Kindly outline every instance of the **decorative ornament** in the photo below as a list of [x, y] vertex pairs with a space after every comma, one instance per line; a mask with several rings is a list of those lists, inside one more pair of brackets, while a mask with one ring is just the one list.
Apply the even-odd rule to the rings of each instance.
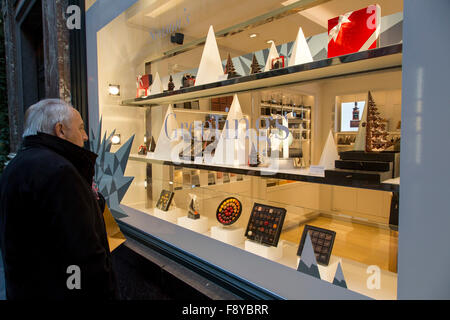
[[168, 211], [172, 202], [172, 200], [174, 196], [174, 192], [173, 192], [166, 190], [162, 190], [160, 196], [156, 205], [157, 208], [163, 211]]
[[283, 68], [285, 67], [285, 57], [283, 56], [278, 56], [280, 57], [273, 58], [271, 64], [271, 70], [273, 70]]
[[341, 264], [341, 262], [339, 262], [338, 265], [335, 275], [335, 276], [333, 280], [333, 284], [347, 289], [347, 285], [343, 272]]
[[377, 152], [385, 150], [393, 144], [392, 142], [387, 140], [388, 133], [386, 130], [385, 125], [381, 123], [383, 119], [381, 118], [377, 108], [370, 91], [368, 93], [367, 118], [366, 123], [364, 124], [366, 128], [366, 145], [365, 152]]
[[120, 203], [125, 195], [132, 182], [135, 177], [125, 177], [124, 174], [134, 138], [134, 135], [129, 139], [114, 153], [110, 152], [112, 144], [111, 139], [115, 133], [115, 129], [106, 139], [106, 131], [102, 140], [101, 138], [102, 120], [100, 120], [96, 134], [92, 131], [90, 135], [91, 139], [89, 142], [90, 150], [98, 155], [95, 165], [95, 170], [94, 181], [98, 188], [99, 192], [103, 195], [112, 214], [117, 219], [128, 217], [120, 207]]
[[189, 194], [191, 198], [189, 203], [188, 210], [188, 218], [196, 220], [200, 218], [200, 213], [199, 215], [198, 207], [197, 196], [193, 194]]
[[253, 74], [258, 73], [262, 71], [261, 68], [261, 67], [258, 62], [254, 53], [253, 55], [251, 67], [251, 73], [249, 74]]
[[220, 56], [219, 51], [216, 40], [214, 30], [212, 25], [211, 25], [208, 32], [201, 59], [197, 74], [195, 85], [203, 85], [209, 83], [215, 82], [220, 80], [224, 73], [222, 63]]
[[141, 155], [146, 155], [147, 153], [147, 147], [145, 145], [141, 145], [138, 150], [138, 154]]
[[379, 5], [371, 5], [367, 7], [356, 11], [349, 12], [334, 18], [328, 20], [328, 58], [367, 50], [377, 48], [381, 31], [381, 9]]
[[318, 269], [316, 257], [311, 239], [309, 231], [307, 232], [305, 238], [303, 247], [300, 253], [301, 257], [297, 270], [298, 271], [320, 279], [321, 279], [319, 269]]
[[168, 91], [173, 91], [175, 87], [175, 84], [174, 86], [172, 75], [170, 75], [168, 86]]
[[[143, 96], [147, 96], [148, 94], [148, 90], [150, 86], [152, 83], [152, 76], [151, 74], [148, 74], [144, 75], [139, 75], [136, 82], [137, 88], [136, 98], [139, 98]], [[141, 92], [143, 89], [144, 93], [145, 94], [140, 94], [143, 92]]]
[[256, 167], [260, 164], [261, 164], [260, 158], [258, 152], [257, 152], [255, 147], [253, 143], [252, 146], [251, 152], [249, 156], [249, 166], [252, 167]]
[[230, 56], [230, 54], [228, 54], [227, 62], [225, 68], [225, 74], [228, 74], [228, 79], [239, 77], [241, 76], [235, 71], [235, 68], [233, 64], [232, 60]]
[[187, 73], [183, 75], [182, 80], [182, 88], [191, 87], [195, 85], [195, 81], [196, 77], [188, 73]]
[[311, 53], [303, 32], [301, 27], [300, 27], [295, 41], [293, 45], [293, 48], [291, 56], [289, 60], [289, 66], [290, 66], [307, 63], [312, 62], [313, 60]]

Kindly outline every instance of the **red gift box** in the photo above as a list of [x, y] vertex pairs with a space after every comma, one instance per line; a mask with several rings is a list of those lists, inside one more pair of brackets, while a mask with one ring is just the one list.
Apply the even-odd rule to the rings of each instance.
[[328, 58], [376, 48], [378, 47], [378, 43], [380, 32], [381, 14], [381, 10], [380, 6], [376, 4], [359, 10], [346, 13], [338, 17], [328, 20]]
[[152, 83], [152, 76], [151, 74], [147, 74], [145, 75], [141, 75], [137, 77], [137, 94], [136, 96], [137, 98], [141, 96], [140, 91], [141, 90], [145, 90], [145, 94], [143, 95], [147, 96], [148, 95], [147, 93], [149, 88]]

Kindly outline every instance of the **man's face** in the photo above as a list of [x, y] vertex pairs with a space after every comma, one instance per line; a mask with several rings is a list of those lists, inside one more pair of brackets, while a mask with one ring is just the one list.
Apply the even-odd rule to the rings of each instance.
[[85, 131], [84, 127], [84, 123], [79, 113], [76, 109], [72, 108], [72, 115], [70, 119], [66, 122], [62, 123], [58, 123], [55, 127], [56, 134], [58, 137], [68, 141], [78, 146], [82, 147], [84, 146], [84, 142], [88, 140], [88, 137]]

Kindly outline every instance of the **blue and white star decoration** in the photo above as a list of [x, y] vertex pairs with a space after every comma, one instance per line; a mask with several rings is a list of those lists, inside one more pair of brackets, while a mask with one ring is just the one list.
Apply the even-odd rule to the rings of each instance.
[[128, 216], [125, 213], [119, 206], [128, 189], [133, 181], [134, 177], [125, 177], [124, 175], [134, 137], [134, 135], [123, 144], [118, 151], [114, 153], [110, 152], [112, 143], [111, 139], [115, 132], [115, 129], [106, 139], [106, 132], [100, 141], [102, 124], [101, 119], [96, 134], [91, 130], [91, 138], [89, 142], [91, 151], [98, 155], [95, 166], [95, 172], [94, 181], [98, 187], [98, 191], [103, 195], [110, 210], [115, 219], [120, 219]]

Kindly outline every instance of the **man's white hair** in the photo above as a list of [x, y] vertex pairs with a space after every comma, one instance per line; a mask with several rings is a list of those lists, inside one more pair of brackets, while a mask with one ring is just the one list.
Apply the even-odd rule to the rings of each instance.
[[57, 123], [61, 123], [68, 124], [73, 114], [73, 107], [61, 99], [44, 99], [29, 107], [25, 114], [24, 129], [23, 137], [35, 135], [39, 132], [41, 132], [52, 135], [55, 134], [54, 128]]

